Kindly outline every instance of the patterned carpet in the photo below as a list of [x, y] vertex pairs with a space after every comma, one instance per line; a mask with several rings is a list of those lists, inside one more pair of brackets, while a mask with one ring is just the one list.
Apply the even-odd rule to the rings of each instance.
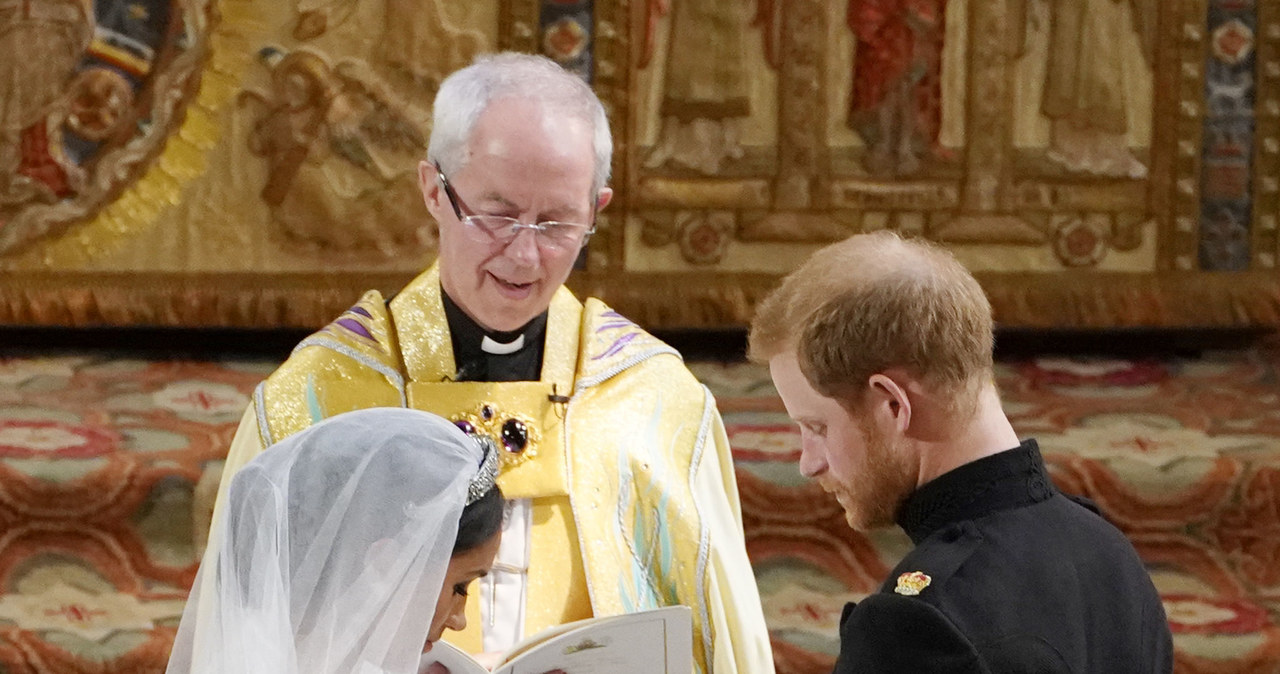
[[[274, 361], [151, 361], [98, 355], [0, 360], [0, 674], [88, 674], [162, 672], [187, 587], [195, 575], [194, 552], [208, 514], [193, 512], [193, 503], [205, 502], [220, 459], [253, 386], [274, 367]], [[1175, 636], [1177, 671], [1187, 674], [1280, 673], [1280, 351], [1274, 345], [1191, 358], [1145, 361], [1046, 358], [1002, 362], [997, 371], [1007, 410], [1021, 434], [1038, 437], [1060, 487], [1092, 497], [1134, 541], [1163, 594]], [[734, 445], [748, 538], [782, 674], [828, 672], [837, 649], [836, 626], [842, 604], [873, 590], [907, 548], [907, 539], [895, 530], [862, 537], [849, 531], [835, 502], [800, 478], [795, 466], [799, 441], [762, 369], [745, 364], [692, 363], [692, 368], [716, 392]]]

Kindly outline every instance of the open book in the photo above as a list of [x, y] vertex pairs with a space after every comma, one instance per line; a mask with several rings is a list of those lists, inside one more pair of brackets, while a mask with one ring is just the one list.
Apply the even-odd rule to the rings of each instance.
[[[493, 674], [545, 674], [558, 671], [567, 674], [587, 674], [597, 672], [616, 674], [688, 674], [693, 671], [691, 610], [685, 606], [674, 606], [635, 613], [588, 619], [554, 627], [527, 638], [511, 648]], [[487, 674], [487, 670], [465, 652], [441, 640], [421, 660], [419, 674]]]

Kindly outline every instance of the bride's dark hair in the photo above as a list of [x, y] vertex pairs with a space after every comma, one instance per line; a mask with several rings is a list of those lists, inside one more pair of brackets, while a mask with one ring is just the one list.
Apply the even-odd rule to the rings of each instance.
[[483, 496], [465, 507], [460, 518], [457, 537], [452, 554], [455, 556], [480, 546], [488, 541], [500, 531], [503, 522], [504, 510], [504, 500], [500, 490], [496, 485]]

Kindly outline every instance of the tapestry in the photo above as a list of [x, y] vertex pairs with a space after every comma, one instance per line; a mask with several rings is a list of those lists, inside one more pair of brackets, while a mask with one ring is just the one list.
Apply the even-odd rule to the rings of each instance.
[[437, 237], [415, 179], [431, 128], [431, 101], [443, 77], [487, 51], [510, 50], [544, 54], [590, 83], [604, 102], [614, 136], [613, 199], [570, 281], [575, 290], [600, 297], [648, 328], [745, 326], [761, 296], [816, 248], [857, 232], [888, 229], [938, 242], [954, 252], [984, 283], [1002, 325], [1039, 327], [1280, 325], [1280, 98], [1280, 7], [1269, 0], [1013, 0], [998, 3], [973, 0], [478, 0], [464, 3], [441, 0], [0, 0], [0, 324], [316, 327], [330, 320], [370, 287], [390, 295], [435, 258]]

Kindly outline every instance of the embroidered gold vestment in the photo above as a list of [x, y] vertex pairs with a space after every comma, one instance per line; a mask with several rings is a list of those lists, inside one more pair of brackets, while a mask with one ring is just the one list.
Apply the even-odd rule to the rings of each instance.
[[[256, 447], [265, 447], [326, 417], [369, 406], [410, 406], [447, 417], [469, 432], [490, 434], [504, 449], [499, 484], [507, 498], [532, 498], [533, 522], [527, 585], [525, 635], [574, 619], [681, 603], [693, 608], [695, 662], [701, 672], [773, 672], [767, 634], [743, 540], [734, 473], [721, 421], [709, 393], [687, 370], [677, 352], [595, 299], [581, 303], [562, 287], [550, 303], [541, 380], [524, 382], [454, 382], [455, 364], [435, 266], [386, 303], [377, 291], [367, 292], [353, 308], [297, 346], [290, 358], [255, 391], [251, 414], [239, 431], [257, 425]], [[476, 653], [480, 650], [479, 614], [474, 592], [467, 608], [468, 630], [445, 638]], [[223, 480], [256, 453], [237, 435]]]

